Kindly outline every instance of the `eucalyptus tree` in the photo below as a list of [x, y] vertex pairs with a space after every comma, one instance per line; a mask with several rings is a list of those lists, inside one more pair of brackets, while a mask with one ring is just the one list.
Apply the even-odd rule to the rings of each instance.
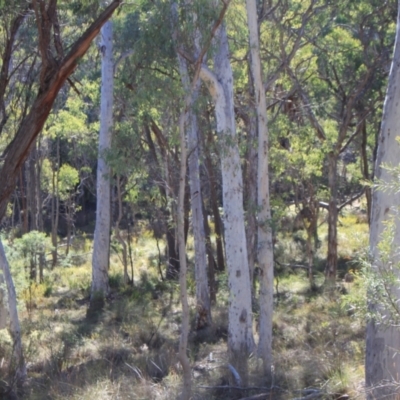
[[201, 67], [200, 76], [207, 86], [215, 104], [215, 114], [221, 154], [221, 164], [223, 196], [226, 260], [229, 279], [230, 301], [229, 308], [228, 347], [231, 364], [239, 373], [242, 379], [246, 380], [247, 374], [247, 355], [254, 350], [254, 342], [252, 326], [251, 288], [247, 252], [243, 206], [243, 183], [240, 156], [237, 142], [233, 93], [233, 76], [229, 56], [229, 44], [225, 24], [221, 24], [218, 28], [215, 35], [215, 51], [213, 63], [213, 72], [205, 64]]
[[269, 150], [268, 145], [269, 141], [267, 123], [267, 112], [265, 91], [263, 83], [263, 75], [260, 56], [258, 16], [256, 0], [246, 0], [247, 15], [249, 32], [249, 41], [251, 60], [251, 68], [255, 89], [255, 105], [257, 117], [258, 144], [257, 195], [257, 214], [258, 230], [257, 234], [258, 246], [257, 258], [260, 271], [260, 299], [259, 338], [258, 350], [263, 361], [265, 374], [271, 379], [272, 357], [272, 326], [273, 308], [274, 274], [273, 247], [270, 202], [269, 175]]
[[110, 179], [111, 169], [106, 160], [106, 153], [111, 147], [111, 143], [113, 127], [113, 91], [114, 87], [113, 82], [114, 69], [113, 54], [113, 34], [112, 23], [109, 19], [103, 26], [101, 30], [101, 34], [102, 74], [101, 97], [100, 120], [99, 149], [97, 169], [97, 192], [96, 221], [93, 246], [92, 269], [91, 303], [101, 300], [107, 295], [109, 290], [108, 278], [110, 243], [111, 214], [110, 216], [111, 206]]
[[[2, 154], [0, 172], [0, 221], [4, 218], [9, 200], [15, 188], [17, 179], [22, 166], [44, 125], [50, 113], [58, 93], [75, 69], [79, 61], [85, 54], [104, 23], [109, 19], [121, 1], [115, 0], [100, 14], [71, 46], [68, 52], [64, 53], [58, 17], [58, 6], [56, 0], [37, 0], [32, 2], [20, 1], [1, 3], [2, 10], [10, 18], [11, 24], [4, 31], [6, 35], [5, 44], [1, 55], [2, 61], [2, 68], [0, 74], [0, 100], [2, 120], [0, 133], [9, 132]], [[19, 68], [25, 63], [19, 63], [10, 71], [11, 60], [16, 49], [15, 43], [17, 34], [32, 9], [37, 30], [37, 39], [35, 53], [40, 55], [41, 64], [38, 70], [38, 74], [32, 74], [37, 58], [36, 54], [30, 58], [30, 68], [26, 69]], [[26, 367], [24, 362], [15, 293], [11, 275], [2, 245], [0, 245], [0, 260], [8, 290], [10, 312], [11, 332], [14, 343], [14, 355], [16, 362], [17, 377], [23, 379], [26, 375]], [[10, 119], [5, 99], [8, 95], [10, 99], [9, 104], [15, 104], [13, 97], [20, 98], [21, 92], [10, 86], [11, 78], [17, 71], [20, 75], [19, 83], [26, 89], [25, 97], [26, 101], [24, 107], [20, 110]], [[30, 96], [33, 89], [37, 92], [36, 96]], [[11, 121], [12, 125], [6, 126]]]

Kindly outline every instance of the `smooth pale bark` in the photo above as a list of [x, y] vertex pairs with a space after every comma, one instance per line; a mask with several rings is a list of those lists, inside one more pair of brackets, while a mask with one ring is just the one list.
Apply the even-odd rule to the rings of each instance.
[[[367, 326], [366, 349], [366, 360], [365, 369], [366, 373], [367, 399], [397, 399], [399, 394], [394, 385], [398, 386], [400, 380], [400, 327], [377, 325], [374, 320], [370, 320]], [[398, 140], [400, 133], [400, 46], [400, 1], [399, 4], [399, 13], [397, 17], [397, 25], [394, 55], [389, 78], [388, 87], [383, 112], [382, 124], [378, 142], [377, 158], [375, 168], [375, 180], [390, 184], [395, 180], [398, 185], [398, 178], [385, 169], [384, 165], [393, 166], [398, 166], [400, 158], [400, 150]], [[398, 246], [400, 242], [400, 221], [398, 213], [398, 209], [400, 202], [400, 192], [391, 190], [374, 190], [372, 198], [372, 211], [370, 229], [370, 250], [373, 257], [374, 268], [383, 270], [390, 267], [381, 263], [378, 247], [382, 234], [386, 227], [384, 223], [393, 219], [394, 225], [394, 233], [393, 242]], [[398, 287], [391, 287], [391, 294], [395, 302], [400, 298], [400, 291]], [[393, 263], [400, 263], [400, 256], [397, 249], [391, 257]], [[385, 313], [378, 304], [373, 304], [374, 299], [370, 299], [372, 309], [377, 309]], [[392, 272], [399, 274], [398, 269], [393, 267]]]
[[271, 378], [272, 356], [272, 332], [274, 267], [273, 262], [273, 245], [271, 223], [268, 158], [268, 137], [266, 103], [265, 92], [262, 79], [262, 72], [259, 45], [258, 22], [256, 0], [246, 0], [248, 21], [252, 76], [254, 80], [255, 101], [257, 112], [258, 142], [258, 164], [257, 183], [258, 229], [257, 233], [258, 243], [258, 253], [257, 258], [260, 271], [260, 296], [259, 339], [258, 350], [259, 354], [263, 360], [265, 374], [267, 378]]
[[15, 289], [11, 274], [9, 265], [7, 260], [2, 242], [0, 240], [0, 267], [2, 270], [7, 289], [10, 324], [10, 333], [13, 339], [13, 344], [12, 363], [15, 369], [15, 375], [18, 382], [25, 379], [27, 375], [26, 367], [23, 354], [21, 335], [17, 306], [17, 301]]
[[95, 296], [103, 297], [108, 294], [109, 289], [108, 276], [109, 260], [110, 238], [110, 225], [111, 221], [110, 210], [111, 203], [110, 180], [110, 176], [111, 170], [105, 159], [105, 153], [111, 146], [113, 115], [113, 50], [112, 46], [113, 30], [111, 21], [107, 21], [102, 28], [101, 33], [102, 75], [101, 95], [100, 128], [97, 173], [97, 197], [96, 220], [92, 264], [92, 274], [91, 301]]
[[[204, 228], [202, 197], [200, 181], [198, 125], [196, 115], [189, 105], [188, 116], [188, 122], [185, 127], [187, 139], [189, 156], [188, 160], [190, 187], [191, 212], [191, 218], [195, 249], [195, 269], [196, 291], [196, 328], [199, 329], [211, 325], [211, 307], [207, 269], [207, 263], [206, 238]], [[186, 94], [191, 90], [191, 84], [186, 60], [177, 52], [180, 74], [183, 87]], [[197, 83], [192, 94], [192, 103], [197, 99], [200, 85]]]
[[254, 350], [254, 341], [252, 328], [251, 288], [248, 264], [243, 205], [243, 184], [240, 158], [236, 135], [236, 131], [233, 96], [233, 77], [229, 57], [229, 48], [225, 26], [221, 24], [216, 35], [216, 52], [214, 60], [214, 67], [215, 73], [213, 73], [204, 66], [201, 68], [200, 77], [206, 83], [215, 103], [217, 130], [220, 136], [221, 164], [223, 195], [226, 261], [228, 269], [230, 296], [229, 312], [228, 343], [229, 355], [231, 363], [241, 376], [245, 384], [247, 377], [247, 355]]

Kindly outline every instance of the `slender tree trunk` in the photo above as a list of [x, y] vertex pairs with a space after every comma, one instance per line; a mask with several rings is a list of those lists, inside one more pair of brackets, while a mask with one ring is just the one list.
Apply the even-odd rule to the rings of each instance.
[[215, 75], [204, 66], [202, 66], [200, 77], [207, 85], [215, 103], [217, 129], [220, 136], [224, 216], [226, 260], [228, 268], [230, 292], [228, 345], [231, 364], [238, 371], [243, 383], [247, 384], [248, 370], [248, 365], [247, 361], [249, 353], [253, 351], [255, 347], [252, 328], [251, 285], [248, 264], [243, 205], [243, 183], [239, 151], [237, 143], [233, 96], [233, 77], [229, 57], [229, 46], [225, 27], [221, 24], [216, 35], [217, 43], [214, 63]]
[[72, 202], [71, 195], [67, 198], [66, 205], [66, 212], [67, 232], [67, 243], [66, 248], [65, 255], [68, 256], [71, 242], [71, 235], [72, 217], [73, 219], [72, 212]]
[[258, 228], [257, 234], [258, 242], [258, 263], [260, 270], [260, 301], [259, 338], [258, 350], [264, 365], [264, 373], [269, 381], [272, 377], [272, 330], [274, 277], [273, 248], [270, 203], [268, 158], [268, 135], [265, 91], [262, 79], [262, 72], [260, 55], [259, 50], [259, 41], [258, 24], [256, 0], [246, 0], [250, 44], [251, 64], [252, 75], [254, 80], [255, 91], [255, 102], [257, 111], [258, 143], [257, 203], [258, 214], [257, 212]]
[[0, 240], [0, 265], [3, 272], [4, 279], [6, 283], [8, 296], [8, 302], [10, 322], [10, 333], [13, 339], [13, 345], [12, 362], [15, 369], [17, 382], [25, 379], [27, 375], [26, 367], [24, 359], [21, 336], [21, 332], [17, 308], [17, 301], [15, 289], [10, 270], [2, 242]]
[[338, 219], [337, 198], [337, 155], [332, 150], [328, 155], [328, 183], [330, 194], [328, 210], [328, 249], [327, 262], [325, 272], [326, 281], [332, 283], [335, 281], [337, 272], [337, 262], [338, 258], [337, 253], [337, 223]]
[[[247, 165], [245, 176], [245, 191], [246, 197], [244, 201], [246, 208], [246, 236], [247, 242], [248, 260], [252, 292], [254, 292], [255, 283], [254, 278], [254, 272], [257, 256], [257, 172], [258, 156], [256, 143], [257, 139], [256, 119], [251, 115], [249, 119], [247, 147], [248, 147], [246, 159]], [[255, 294], [253, 293], [253, 298], [255, 298]]]
[[314, 286], [313, 272], [314, 266], [314, 260], [313, 241], [313, 237], [311, 232], [309, 228], [306, 228], [307, 236], [307, 240], [306, 242], [307, 246], [307, 250], [308, 270], [308, 277], [311, 290]]
[[[364, 180], [368, 182], [371, 178], [369, 171], [368, 165], [367, 146], [367, 126], [365, 118], [362, 123], [362, 127], [361, 128], [362, 132], [361, 153], [361, 159], [362, 167], [361, 167]], [[370, 224], [371, 212], [372, 195], [372, 191], [370, 187], [365, 187], [365, 193], [367, 204], [367, 210], [368, 224]]]
[[191, 204], [191, 209], [192, 213], [191, 217], [195, 248], [195, 267], [196, 289], [196, 297], [197, 309], [196, 324], [197, 328], [202, 328], [211, 324], [211, 310], [209, 286], [207, 271], [206, 244], [206, 240], [204, 228], [204, 223], [202, 199], [202, 195], [200, 181], [199, 154], [198, 145], [198, 133], [197, 119], [193, 110], [189, 110], [189, 120], [187, 132], [189, 157], [188, 161], [189, 169]]
[[207, 214], [203, 205], [204, 230], [206, 238], [206, 246], [208, 262], [208, 274], [209, 280], [210, 296], [210, 300], [212, 304], [216, 304], [216, 300], [217, 286], [215, 276], [216, 266], [216, 262], [214, 257], [213, 252], [210, 235], [210, 228]]
[[19, 178], [21, 194], [21, 205], [22, 213], [21, 211], [22, 216], [21, 218], [22, 234], [24, 234], [28, 232], [28, 209], [26, 196], [26, 192], [24, 186], [24, 168], [21, 168], [19, 172]]
[[[209, 153], [205, 150], [205, 164], [207, 171], [207, 176], [209, 177], [210, 193], [210, 203], [214, 219], [214, 226], [216, 246], [217, 260], [217, 268], [219, 272], [223, 272], [225, 269], [225, 259], [224, 255], [223, 234], [223, 226], [220, 214], [217, 194], [215, 188], [217, 182], [215, 174], [215, 170]], [[212, 134], [211, 129], [208, 134], [207, 141], [207, 147], [204, 143], [203, 147], [207, 148], [212, 145]]]
[[[191, 211], [191, 218], [195, 249], [195, 269], [196, 291], [196, 325], [197, 329], [204, 328], [211, 325], [211, 307], [207, 269], [206, 248], [202, 200], [202, 195], [200, 182], [199, 141], [197, 117], [193, 109], [188, 110], [188, 122], [186, 126], [186, 133], [188, 145], [188, 152], [189, 156], [188, 160], [189, 168]], [[191, 92], [191, 84], [186, 60], [177, 52], [180, 74], [183, 87], [186, 93]], [[200, 81], [193, 90], [192, 97], [192, 104], [197, 100], [199, 90]], [[176, 2], [172, 11], [174, 20], [177, 20]]]
[[[175, 228], [171, 222], [170, 224], [170, 214], [171, 214], [169, 202], [168, 193], [164, 184], [160, 182], [162, 180], [161, 173], [162, 168], [158, 158], [154, 142], [151, 136], [149, 125], [148, 127], [147, 123], [144, 127], [144, 132], [146, 136], [148, 145], [150, 149], [151, 161], [149, 167], [153, 172], [154, 175], [158, 175], [157, 181], [159, 182], [158, 187], [161, 195], [163, 199], [164, 205], [162, 212], [166, 229], [166, 240], [167, 244], [166, 248], [167, 256], [167, 262], [166, 279], [176, 279], [179, 269], [179, 256], [176, 247], [175, 235], [176, 236]], [[157, 131], [157, 127], [153, 124], [152, 129], [158, 139]], [[165, 152], [165, 150], [160, 143], [161, 152]], [[164, 158], [167, 156], [163, 154]]]
[[91, 302], [98, 296], [100, 301], [109, 292], [108, 276], [110, 243], [110, 225], [111, 221], [110, 212], [110, 203], [111, 199], [110, 186], [110, 168], [107, 164], [104, 153], [111, 147], [113, 116], [113, 51], [112, 44], [113, 36], [112, 21], [107, 21], [101, 30], [102, 74], [101, 102], [100, 129], [97, 174], [97, 196], [96, 223], [94, 237], [94, 242], [92, 266], [92, 275]]
[[59, 211], [59, 195], [58, 191], [59, 179], [60, 157], [60, 147], [59, 138], [57, 138], [56, 146], [57, 146], [56, 153], [57, 151], [57, 161], [55, 166], [53, 166], [52, 183], [52, 225], [51, 236], [53, 249], [52, 250], [52, 268], [56, 267], [58, 256], [58, 249], [57, 251], [58, 243], [58, 237]]
[[[41, 150], [41, 141], [39, 136], [37, 153], [36, 162], [36, 185], [37, 207], [37, 217], [36, 215], [38, 231], [42, 232], [44, 231], [43, 210], [43, 206], [41, 184], [42, 158], [40, 148]], [[46, 267], [46, 263], [45, 250], [43, 245], [43, 247], [39, 254], [39, 281], [41, 284], [44, 280], [44, 268]]]
[[[121, 182], [121, 178], [118, 174], [116, 181], [117, 185], [117, 191], [118, 211], [118, 215], [117, 220], [115, 226], [115, 235], [117, 239], [120, 243], [122, 247], [122, 257], [124, 272], [124, 284], [128, 284], [130, 280], [128, 272], [128, 258], [127, 247], [126, 243], [121, 234], [119, 227], [122, 217], [122, 201]], [[133, 283], [133, 276], [132, 281]]]
[[189, 309], [187, 289], [187, 271], [186, 252], [185, 229], [185, 193], [186, 181], [187, 159], [187, 151], [185, 133], [185, 110], [183, 110], [180, 119], [179, 130], [180, 128], [180, 137], [181, 153], [180, 170], [177, 215], [177, 223], [180, 264], [179, 276], [180, 288], [180, 294], [182, 309], [182, 325], [180, 338], [178, 355], [183, 371], [183, 386], [180, 400], [189, 400], [191, 397], [191, 390], [192, 380], [190, 362], [187, 353], [187, 347], [189, 331], [189, 320], [190, 314]]
[[36, 190], [37, 190], [37, 178], [36, 174], [37, 152], [37, 147], [35, 142], [26, 163], [27, 187], [27, 197], [29, 204], [29, 231], [38, 230], [38, 224], [37, 217], [38, 213], [37, 196]]
[[[372, 318], [367, 325], [366, 350], [366, 359], [365, 363], [367, 394], [367, 399], [398, 399], [398, 385], [400, 381], [400, 355], [399, 351], [400, 337], [400, 331], [399, 326], [387, 326], [383, 324], [378, 324]], [[397, 245], [400, 243], [400, 221], [398, 213], [398, 206], [400, 202], [400, 192], [392, 190], [382, 190], [374, 189], [372, 199], [372, 209], [370, 229], [370, 249], [373, 261], [373, 268], [384, 273], [389, 269], [399, 278], [399, 268], [391, 268], [392, 262], [394, 266], [399, 263], [400, 259]], [[382, 124], [379, 136], [375, 173], [376, 182], [383, 182], [390, 185], [394, 182], [398, 184], [397, 174], [392, 174], [385, 166], [398, 167], [400, 156], [399, 144], [397, 139], [400, 134], [399, 118], [400, 114], [400, 93], [398, 89], [400, 85], [400, 1], [399, 3], [395, 47], [383, 112]], [[387, 228], [387, 224], [390, 220], [394, 224], [392, 240], [396, 247], [391, 255], [389, 265], [382, 263], [379, 245], [382, 238], [382, 234]], [[397, 304], [400, 297], [400, 291], [397, 284], [388, 288], [393, 301]], [[370, 299], [370, 306], [372, 310], [377, 310], [384, 314], [388, 312], [382, 309], [382, 305], [374, 304], [374, 299]]]
[[166, 278], [170, 280], [177, 279], [177, 275], [179, 271], [180, 266], [179, 265], [179, 254], [176, 248], [176, 230], [171, 224], [168, 220], [169, 218], [170, 212], [166, 210], [167, 226], [166, 238], [167, 242], [167, 253], [168, 262], [166, 274]]
[[[247, 131], [246, 152], [244, 174], [245, 179], [244, 186], [244, 199], [246, 222], [246, 234], [248, 259], [253, 301], [255, 300], [255, 288], [254, 271], [257, 259], [257, 178], [258, 156], [257, 143], [258, 139], [257, 124], [257, 116], [254, 108], [252, 106], [248, 114], [242, 117]], [[255, 99], [254, 90], [254, 80], [250, 64], [249, 67], [249, 91], [251, 99]], [[250, 105], [253, 106], [253, 101]]]

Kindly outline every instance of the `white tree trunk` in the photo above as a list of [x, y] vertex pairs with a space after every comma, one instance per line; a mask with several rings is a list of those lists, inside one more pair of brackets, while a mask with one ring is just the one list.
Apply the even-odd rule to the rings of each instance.
[[237, 143], [233, 97], [233, 77], [229, 57], [229, 49], [225, 26], [221, 25], [216, 35], [217, 48], [214, 61], [215, 75], [204, 66], [201, 70], [200, 77], [207, 85], [214, 100], [217, 125], [217, 130], [220, 136], [221, 166], [222, 175], [226, 260], [228, 268], [230, 293], [228, 345], [231, 363], [239, 372], [245, 382], [247, 371], [247, 355], [254, 350], [254, 340], [252, 330], [251, 288], [248, 264], [243, 205], [243, 185], [240, 156]]
[[10, 332], [13, 339], [13, 356], [12, 363], [15, 369], [16, 376], [16, 380], [20, 381], [25, 379], [27, 375], [26, 366], [24, 361], [20, 327], [17, 306], [17, 301], [15, 289], [10, 270], [2, 242], [0, 240], [0, 265], [6, 284], [8, 296], [8, 303], [10, 323]]
[[262, 80], [262, 72], [259, 48], [258, 20], [257, 15], [256, 0], [246, 0], [249, 33], [249, 37], [251, 60], [251, 68], [254, 81], [255, 91], [255, 102], [257, 110], [258, 138], [258, 164], [257, 185], [258, 193], [257, 197], [258, 213], [258, 263], [260, 270], [260, 300], [259, 339], [258, 350], [260, 355], [263, 360], [265, 374], [269, 379], [271, 375], [272, 357], [272, 327], [273, 305], [273, 282], [274, 276], [272, 231], [270, 222], [271, 218], [269, 186], [268, 153], [268, 144], [267, 111], [265, 93]]
[[[368, 399], [397, 399], [394, 384], [400, 382], [400, 327], [391, 326], [387, 327], [377, 324], [372, 319], [367, 326], [366, 355], [366, 380]], [[400, 157], [400, 150], [398, 140], [400, 133], [400, 47], [400, 6], [399, 8], [394, 55], [389, 78], [388, 88], [384, 105], [382, 124], [378, 144], [378, 148], [375, 169], [375, 180], [390, 184], [399, 177], [391, 175], [383, 165], [398, 166]], [[375, 268], [384, 270], [391, 267], [381, 263], [378, 245], [386, 227], [384, 223], [392, 219], [395, 223], [393, 242], [397, 247], [400, 242], [400, 221], [398, 213], [398, 209], [400, 202], [400, 195], [399, 191], [379, 190], [374, 190], [372, 201], [372, 210], [370, 230], [370, 247]], [[400, 298], [400, 291], [398, 285], [390, 288], [394, 301]], [[392, 263], [400, 263], [398, 248], [391, 256]], [[376, 303], [370, 306], [384, 313]], [[394, 268], [392, 272], [399, 274], [398, 269]]]
[[109, 291], [108, 277], [110, 236], [110, 168], [107, 164], [105, 158], [105, 151], [111, 147], [113, 116], [113, 55], [112, 40], [113, 36], [112, 21], [107, 21], [101, 30], [102, 77], [101, 94], [100, 129], [98, 153], [97, 180], [97, 200], [96, 223], [94, 237], [94, 243], [92, 263], [92, 273], [91, 302], [96, 297], [103, 298]]

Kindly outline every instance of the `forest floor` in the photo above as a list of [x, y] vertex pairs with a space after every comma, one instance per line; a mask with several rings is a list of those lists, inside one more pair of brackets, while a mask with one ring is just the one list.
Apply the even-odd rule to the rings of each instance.
[[[32, 400], [61, 399], [174, 399], [178, 396], [181, 380], [181, 371], [177, 356], [181, 317], [177, 283], [160, 280], [158, 265], [159, 253], [152, 235], [144, 230], [134, 244], [135, 282], [133, 287], [123, 285], [120, 258], [115, 252], [112, 256], [110, 274], [111, 294], [103, 313], [88, 318], [87, 313], [91, 273], [90, 266], [90, 240], [83, 238], [77, 240], [67, 263], [48, 272], [44, 283], [20, 292], [20, 312], [29, 378], [18, 398]], [[317, 288], [310, 289], [305, 271], [288, 267], [277, 271], [274, 323], [274, 375], [273, 390], [267, 388], [262, 379], [262, 363], [254, 356], [250, 357], [249, 390], [233, 391], [227, 388], [231, 378], [227, 365], [227, 313], [228, 295], [226, 274], [219, 274], [217, 303], [213, 309], [213, 327], [204, 331], [192, 332], [190, 336], [189, 353], [193, 370], [193, 399], [237, 399], [263, 393], [267, 393], [266, 399], [294, 399], [314, 395], [314, 399], [363, 399], [365, 322], [358, 307], [365, 300], [365, 291], [357, 273], [358, 265], [353, 261], [366, 242], [368, 227], [354, 212], [342, 217], [339, 228], [340, 278], [351, 269], [356, 277], [352, 283], [339, 280], [335, 289], [323, 290], [324, 225], [320, 229], [321, 246], [318, 253], [315, 273]], [[300, 264], [303, 244], [300, 231], [298, 238], [280, 237], [277, 252], [281, 265]], [[10, 336], [3, 329], [0, 333], [0, 379], [7, 380], [6, 360], [12, 350]], [[189, 276], [190, 303], [193, 312], [195, 283], [193, 276]], [[257, 330], [257, 305], [254, 309], [255, 333]]]

